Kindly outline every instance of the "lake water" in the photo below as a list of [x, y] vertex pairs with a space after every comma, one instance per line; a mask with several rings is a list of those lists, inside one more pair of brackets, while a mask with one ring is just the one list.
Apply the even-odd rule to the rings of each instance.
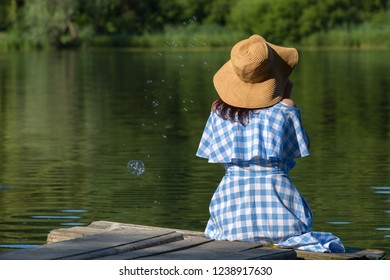
[[[87, 225], [96, 220], [102, 220], [203, 231], [208, 218], [208, 203], [223, 174], [222, 168], [194, 156], [213, 100], [217, 98], [212, 83], [212, 75], [228, 59], [229, 51], [182, 51], [173, 49], [139, 52], [109, 50], [105, 51], [79, 51], [0, 54], [0, 251], [23, 248], [45, 243], [48, 232], [53, 229]], [[292, 76], [294, 83], [293, 98], [302, 110], [303, 122], [311, 139], [311, 157], [300, 159], [290, 174], [295, 184], [308, 201], [314, 213], [315, 219], [313, 231], [331, 231], [343, 240], [346, 246], [384, 249], [390, 253], [390, 50], [369, 50], [308, 51], [301, 50], [299, 64]], [[137, 176], [128, 171], [128, 163], [131, 159], [144, 162], [144, 172]]]

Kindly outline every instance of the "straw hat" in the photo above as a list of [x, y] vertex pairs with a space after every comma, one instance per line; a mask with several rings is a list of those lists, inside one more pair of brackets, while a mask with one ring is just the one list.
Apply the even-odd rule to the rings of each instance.
[[226, 103], [232, 106], [251, 109], [268, 107], [274, 105], [282, 99], [284, 93], [284, 89], [289, 76], [296, 65], [298, 61], [298, 51], [294, 48], [287, 48], [275, 45], [268, 42], [262, 37], [258, 35], [254, 35], [249, 38], [239, 42], [231, 49], [231, 59], [222, 66], [214, 76], [213, 82], [217, 92], [222, 100]]

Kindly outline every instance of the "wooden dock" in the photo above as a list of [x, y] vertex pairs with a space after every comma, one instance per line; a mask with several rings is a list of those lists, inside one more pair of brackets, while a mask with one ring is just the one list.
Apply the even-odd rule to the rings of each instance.
[[104, 221], [96, 221], [85, 227], [76, 227], [52, 230], [48, 235], [47, 244], [33, 248], [23, 249], [0, 254], [0, 260], [81, 260], [88, 259], [111, 260], [128, 260], [132, 259], [151, 260], [257, 260], [263, 259], [272, 260], [319, 259], [370, 259], [374, 260], [383, 259], [385, 255], [384, 251], [369, 249], [348, 249], [346, 253], [316, 253], [297, 250], [273, 248], [261, 245], [257, 243], [218, 241], [205, 238], [202, 232], [189, 231], [119, 223]]

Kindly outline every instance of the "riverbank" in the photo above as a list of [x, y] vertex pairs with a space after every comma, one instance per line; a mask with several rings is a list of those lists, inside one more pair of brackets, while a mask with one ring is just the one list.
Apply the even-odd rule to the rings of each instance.
[[[229, 48], [238, 41], [251, 35], [249, 34], [225, 29], [221, 27], [209, 26], [199, 26], [195, 28], [184, 27], [179, 27], [167, 28], [164, 32], [154, 33], [145, 33], [141, 35], [130, 35], [126, 34], [118, 35], [98, 35], [82, 38], [80, 38], [80, 44], [69, 46], [65, 45], [61, 48], [111, 48], [154, 49], [170, 49], [168, 48], [188, 49]], [[390, 34], [390, 26], [382, 25], [364, 24], [364, 25], [348, 28], [341, 28], [318, 32], [303, 38], [296, 42], [273, 42], [282, 45], [291, 45], [302, 48], [347, 48], [370, 49], [386, 49], [390, 48], [390, 37], [386, 35]], [[21, 39], [15, 40], [15, 36], [0, 31], [0, 51], [23, 50], [28, 50], [37, 49]], [[45, 49], [44, 46], [39, 49]]]

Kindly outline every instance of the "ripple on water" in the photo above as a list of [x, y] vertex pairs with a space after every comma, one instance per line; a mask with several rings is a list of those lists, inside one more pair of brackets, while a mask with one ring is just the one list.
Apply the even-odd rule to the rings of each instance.
[[78, 209], [65, 209], [61, 210], [58, 210], [58, 212], [69, 213], [84, 213], [88, 212], [88, 210]]
[[82, 217], [78, 216], [68, 216], [46, 215], [33, 215], [35, 216], [30, 216], [34, 219], [79, 219]]
[[325, 222], [328, 224], [337, 225], [344, 225], [353, 224], [352, 222], [340, 221], [333, 221], [329, 222]]
[[0, 190], [5, 190], [12, 189], [15, 187], [11, 186], [5, 185], [0, 185]]
[[375, 228], [375, 230], [380, 231], [390, 231], [390, 227], [381, 227], [379, 228]]
[[0, 244], [0, 248], [15, 249], [23, 249], [32, 248], [40, 246], [41, 245], [31, 244]]
[[375, 194], [390, 194], [390, 186], [372, 186], [371, 189], [373, 189]]
[[59, 223], [59, 225], [66, 226], [82, 226], [86, 225], [86, 223], [80, 222], [66, 222], [62, 223]]

